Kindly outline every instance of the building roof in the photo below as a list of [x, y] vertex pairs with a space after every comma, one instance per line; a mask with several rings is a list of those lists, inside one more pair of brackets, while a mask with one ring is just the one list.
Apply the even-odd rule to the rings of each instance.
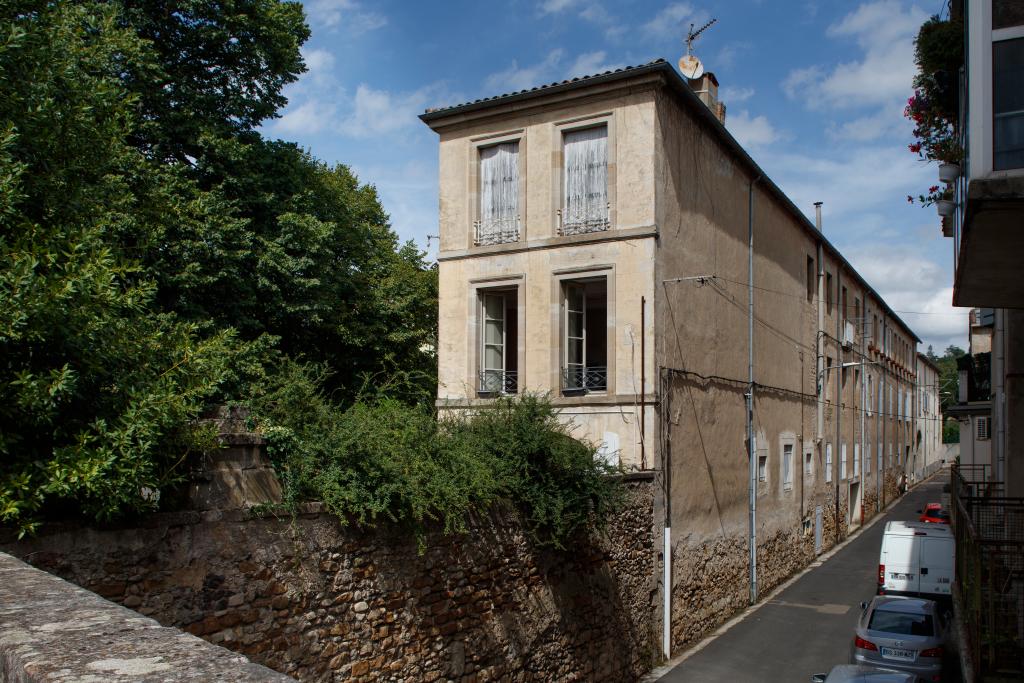
[[917, 355], [918, 359], [933, 369], [937, 373], [941, 373], [941, 370], [936, 363], [931, 360], [928, 356], [922, 353], [918, 352]]
[[856, 281], [880, 303], [884, 311], [904, 328], [917, 343], [922, 341], [913, 331], [888, 305], [872, 286], [868, 284], [838, 250], [811, 221], [767, 175], [718, 119], [697, 96], [687, 81], [665, 60], [660, 58], [644, 64], [626, 67], [592, 75], [582, 76], [532, 88], [479, 99], [452, 106], [429, 109], [418, 117], [433, 129], [436, 123], [450, 117], [499, 106], [545, 97], [556, 94], [650, 74], [658, 74], [664, 77], [665, 84], [718, 138], [748, 170], [751, 175], [773, 195], [814, 238], [821, 241], [824, 249], [853, 275]]

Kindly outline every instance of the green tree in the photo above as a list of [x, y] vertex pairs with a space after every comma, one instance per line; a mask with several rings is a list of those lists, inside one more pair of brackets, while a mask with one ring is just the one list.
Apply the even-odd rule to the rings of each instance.
[[147, 69], [148, 49], [132, 32], [118, 27], [117, 7], [103, 3], [4, 2], [5, 34], [0, 46], [0, 165], [0, 358], [0, 521], [30, 530], [43, 506], [77, 510], [98, 518], [154, 505], [152, 493], [176, 476], [179, 462], [199, 440], [188, 425], [224, 375], [233, 348], [230, 329], [201, 336], [195, 324], [184, 323], [154, 307], [155, 284], [114, 236], [132, 234], [143, 244], [162, 231], [160, 221], [195, 220], [204, 207], [183, 205], [174, 189], [189, 185], [172, 167], [155, 165], [125, 140], [137, 126], [135, 101], [121, 80], [128, 64]]

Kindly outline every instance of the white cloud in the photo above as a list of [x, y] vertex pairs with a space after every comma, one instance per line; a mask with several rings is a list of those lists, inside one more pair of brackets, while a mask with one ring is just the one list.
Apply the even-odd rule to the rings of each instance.
[[793, 70], [783, 83], [783, 89], [792, 98], [801, 100], [810, 108], [856, 108], [883, 104], [904, 96], [909, 89], [914, 72], [913, 53], [913, 39], [918, 28], [929, 15], [917, 6], [906, 8], [896, 0], [880, 0], [863, 4], [827, 29], [827, 36], [838, 40], [851, 39], [864, 51], [861, 59], [836, 65], [829, 69], [822, 64]]
[[747, 111], [743, 110], [736, 113], [729, 113], [726, 118], [726, 127], [739, 142], [746, 148], [758, 148], [767, 146], [780, 139], [780, 134], [770, 123], [765, 116], [751, 116]]
[[302, 56], [309, 73], [313, 75], [320, 74], [330, 70], [334, 66], [335, 60], [334, 56], [330, 51], [319, 49], [302, 49]]
[[579, 0], [546, 0], [539, 4], [539, 10], [542, 15], [558, 13], [570, 8], [575, 5], [578, 4]]
[[430, 103], [441, 94], [440, 84], [429, 85], [409, 93], [392, 93], [386, 90], [376, 90], [365, 84], [360, 84], [355, 93], [350, 114], [340, 122], [340, 133], [355, 137], [365, 137], [393, 132], [406, 127], [418, 124], [417, 115], [423, 112]]
[[303, 4], [312, 24], [331, 29], [343, 27], [353, 34], [365, 33], [382, 27], [387, 24], [387, 18], [380, 13], [364, 10], [360, 3], [355, 0], [310, 0]]
[[315, 133], [333, 125], [336, 106], [332, 103], [310, 98], [297, 107], [290, 107], [286, 109], [284, 114], [272, 125], [275, 131], [286, 134], [309, 133]]
[[909, 140], [911, 126], [902, 115], [902, 106], [884, 108], [873, 114], [855, 119], [839, 124], [832, 123], [825, 131], [831, 140], [840, 141], [867, 142], [876, 140], [893, 132], [905, 129]]
[[753, 47], [750, 43], [742, 42], [732, 42], [722, 47], [718, 52], [714, 58], [713, 63], [707, 64], [708, 68], [713, 71], [717, 69], [726, 69], [734, 66], [739, 57]]
[[725, 86], [719, 89], [719, 100], [728, 106], [738, 104], [749, 100], [755, 93], [754, 88], [748, 87]]
[[[858, 218], [868, 211], [878, 209], [891, 215], [893, 207], [905, 207], [907, 195], [933, 183], [934, 169], [920, 163], [901, 146], [880, 144], [875, 146], [858, 145], [851, 151], [827, 156], [830, 150], [825, 150], [819, 155], [775, 152], [767, 162], [773, 178], [801, 209], [810, 215], [814, 201], [823, 201], [829, 214], [845, 218]], [[828, 233], [831, 227], [826, 223], [825, 229]]]
[[844, 254], [864, 278], [876, 289], [886, 302], [923, 341], [922, 350], [930, 343], [940, 352], [951, 343], [962, 345], [967, 331], [967, 316], [969, 309], [952, 307], [952, 289], [948, 272], [924, 254], [919, 246], [901, 246], [889, 244], [885, 249], [870, 247], [845, 248]]
[[703, 10], [695, 11], [690, 3], [672, 3], [665, 7], [653, 18], [642, 27], [642, 33], [646, 39], [659, 41], [671, 38], [685, 38], [684, 25], [689, 22], [698, 24], [706, 21], [708, 14]]
[[571, 78], [586, 75], [591, 75], [622, 68], [624, 64], [616, 63], [610, 64], [606, 62], [607, 55], [605, 51], [596, 51], [579, 55], [570, 67], [567, 73], [567, 78]]
[[793, 99], [807, 95], [813, 89], [808, 86], [816, 84], [822, 76], [823, 71], [821, 67], [815, 66], [795, 69], [789, 73], [782, 83], [782, 87], [787, 96]]
[[484, 84], [490, 95], [518, 91], [554, 81], [565, 52], [562, 48], [557, 48], [550, 51], [546, 57], [540, 62], [530, 66], [520, 67], [515, 59], [506, 70], [489, 75], [485, 80]]

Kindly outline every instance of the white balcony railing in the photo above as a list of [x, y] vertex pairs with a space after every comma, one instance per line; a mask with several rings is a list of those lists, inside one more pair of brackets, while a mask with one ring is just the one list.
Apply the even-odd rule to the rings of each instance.
[[474, 222], [474, 245], [479, 246], [518, 242], [520, 238], [520, 220], [519, 215], [511, 218], [501, 219], [494, 219]]
[[557, 213], [558, 217], [558, 234], [565, 236], [605, 231], [610, 228], [610, 203], [606, 205], [604, 215], [602, 216], [589, 213], [585, 215], [576, 213], [570, 214], [567, 209], [559, 209]]

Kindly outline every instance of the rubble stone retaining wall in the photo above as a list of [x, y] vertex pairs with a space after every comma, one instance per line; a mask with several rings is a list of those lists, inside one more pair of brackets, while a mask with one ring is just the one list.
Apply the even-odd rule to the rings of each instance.
[[170, 683], [201, 681], [237, 681], [241, 683], [275, 683], [293, 680], [225, 649], [215, 646], [175, 629], [163, 627], [154, 620], [114, 604], [56, 577], [33, 568], [6, 554], [0, 553], [0, 681], [14, 683], [105, 683], [151, 681]]
[[4, 545], [3, 550], [169, 626], [178, 627], [304, 681], [518, 681], [547, 680], [633, 681], [651, 667], [657, 655], [658, 634], [653, 632], [658, 602], [652, 479], [628, 481], [628, 504], [609, 524], [605, 535], [569, 552], [532, 548], [510, 511], [497, 512], [476, 521], [466, 537], [429, 533], [422, 548], [410, 534], [385, 529], [359, 533], [328, 514], [308, 514], [295, 519], [255, 518], [244, 512], [199, 512], [155, 515], [142, 528], [53, 530], [35, 539]]

